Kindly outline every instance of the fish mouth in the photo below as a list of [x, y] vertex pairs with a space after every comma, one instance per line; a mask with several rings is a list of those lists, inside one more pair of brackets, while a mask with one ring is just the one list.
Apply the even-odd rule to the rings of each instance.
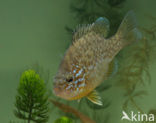
[[56, 96], [60, 95], [63, 89], [59, 86], [54, 85], [53, 92]]
[[60, 89], [55, 87], [53, 88], [53, 92], [57, 97], [60, 91]]
[[54, 87], [53, 89], [53, 93], [57, 96], [62, 98], [65, 99], [69, 100], [70, 98], [70, 91], [64, 89], [60, 87]]

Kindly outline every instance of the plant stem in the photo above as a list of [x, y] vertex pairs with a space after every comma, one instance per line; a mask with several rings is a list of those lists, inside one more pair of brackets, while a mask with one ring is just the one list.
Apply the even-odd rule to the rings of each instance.
[[130, 100], [134, 107], [139, 111], [140, 111], [140, 113], [144, 114], [143, 110], [138, 106], [132, 97], [130, 97]]
[[33, 105], [32, 96], [30, 93], [30, 101], [29, 114], [28, 119], [28, 123], [30, 123], [31, 119], [32, 119], [31, 114], [32, 116], [32, 109]]

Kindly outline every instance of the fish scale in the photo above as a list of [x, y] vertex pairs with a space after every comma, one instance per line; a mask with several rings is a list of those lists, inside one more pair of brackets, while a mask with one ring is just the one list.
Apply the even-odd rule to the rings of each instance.
[[109, 31], [109, 21], [105, 18], [101, 17], [98, 19], [92, 24], [81, 26], [78, 27], [73, 35], [72, 43], [67, 50], [59, 67], [59, 71], [56, 75], [55, 79], [54, 80], [54, 91], [56, 95], [62, 98], [69, 100], [75, 100], [83, 98], [81, 97], [86, 97], [95, 104], [102, 105], [101, 99], [97, 92], [96, 93], [95, 88], [98, 86], [108, 78], [111, 73], [113, 73], [113, 62], [116, 55], [123, 48], [129, 44], [135, 41], [139, 40], [140, 35], [137, 34], [139, 34], [136, 25], [136, 21], [134, 15], [135, 14], [131, 11], [126, 14], [126, 15], [118, 29], [117, 33], [113, 36], [109, 38], [106, 38]]

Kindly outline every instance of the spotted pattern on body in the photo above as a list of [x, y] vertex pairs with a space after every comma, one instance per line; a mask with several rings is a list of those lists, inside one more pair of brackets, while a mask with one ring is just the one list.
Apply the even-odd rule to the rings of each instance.
[[[114, 58], [120, 50], [129, 44], [137, 40], [137, 31], [135, 21], [133, 14], [133, 12], [129, 12], [125, 17], [122, 22], [116, 34], [113, 36], [109, 38], [105, 38], [103, 34], [101, 34], [102, 30], [106, 30], [106, 32], [108, 32], [108, 28], [104, 28], [102, 27], [109, 26], [107, 22], [101, 23], [103, 24], [107, 24], [104, 26], [100, 26], [100, 28], [95, 28], [98, 24], [96, 21], [95, 24], [89, 26], [89, 27], [85, 26], [84, 28], [79, 28], [73, 36], [73, 41], [66, 52], [62, 61], [60, 65], [58, 74], [56, 76], [54, 87], [54, 91], [56, 95], [65, 99], [69, 100], [73, 100], [80, 99], [83, 97], [88, 97], [88, 95], [90, 100], [93, 97], [91, 93], [92, 93], [95, 88], [100, 85], [103, 81], [107, 79], [112, 71], [111, 62], [112, 64]], [[96, 93], [94, 93], [94, 97], [98, 97]], [[91, 100], [95, 103], [95, 98]], [[94, 29], [99, 29], [95, 31]], [[100, 104], [102, 103], [97, 103]]]
[[85, 81], [86, 77], [85, 79], [86, 75], [85, 77], [86, 73], [85, 75], [85, 69], [83, 68], [81, 68], [77, 65], [73, 65], [72, 72], [71, 74], [73, 75], [72, 82], [68, 82], [70, 83], [66, 84], [65, 89], [67, 90], [71, 90], [69, 91], [77, 93], [81, 92], [86, 85]]

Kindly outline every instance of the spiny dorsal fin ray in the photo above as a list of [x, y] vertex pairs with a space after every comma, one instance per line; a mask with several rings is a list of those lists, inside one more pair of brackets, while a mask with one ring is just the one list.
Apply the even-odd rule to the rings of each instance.
[[96, 90], [93, 90], [92, 92], [87, 95], [87, 98], [92, 102], [98, 105], [103, 105], [102, 100], [101, 102], [101, 97], [99, 95]]
[[93, 26], [94, 26], [94, 22], [93, 24], [86, 24], [78, 25], [74, 31], [73, 40], [73, 42], [77, 40], [83, 36], [84, 35], [91, 31]]
[[86, 34], [92, 31], [98, 34], [99, 34], [104, 37], [107, 37], [109, 30], [109, 22], [107, 18], [103, 17], [99, 17], [94, 23], [90, 24], [86, 24], [78, 25], [74, 31], [73, 40], [73, 42], [77, 40]]

